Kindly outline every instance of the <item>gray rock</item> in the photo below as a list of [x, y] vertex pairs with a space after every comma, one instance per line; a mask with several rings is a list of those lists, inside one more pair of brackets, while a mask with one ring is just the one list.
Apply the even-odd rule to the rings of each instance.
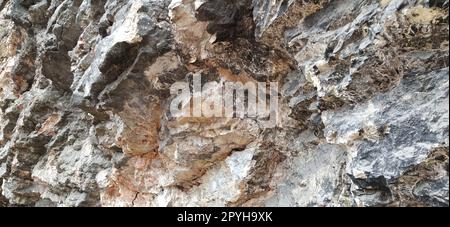
[[[0, 1], [0, 206], [343, 206], [448, 206], [448, 149], [449, 145], [448, 92], [448, 1], [394, 0], [319, 0], [129, 0], [70, 0]], [[170, 86], [176, 82], [192, 82], [193, 75], [202, 75], [204, 82], [279, 82], [279, 107], [277, 124], [269, 124], [262, 118], [175, 118], [169, 111], [171, 99]]]

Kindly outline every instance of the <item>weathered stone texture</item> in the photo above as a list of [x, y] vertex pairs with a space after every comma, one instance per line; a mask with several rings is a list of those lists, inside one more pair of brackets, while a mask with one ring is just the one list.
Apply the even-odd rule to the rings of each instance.
[[[449, 206], [448, 148], [449, 144], [449, 49], [448, 0], [151, 0], [0, 0], [0, 206]], [[193, 75], [202, 75], [207, 81], [279, 82], [280, 121], [275, 125], [267, 124], [263, 119], [175, 118], [170, 114], [170, 86], [177, 81], [191, 82]]]

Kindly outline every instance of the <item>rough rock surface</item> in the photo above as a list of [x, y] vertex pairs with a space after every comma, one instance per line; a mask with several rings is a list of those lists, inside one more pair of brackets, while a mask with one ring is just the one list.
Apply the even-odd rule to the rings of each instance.
[[[0, 206], [449, 206], [449, 49], [448, 0], [94, 0], [0, 0]], [[201, 75], [209, 81], [279, 81], [279, 120], [276, 125], [267, 125], [263, 119], [175, 118], [169, 114], [171, 84], [191, 80], [192, 75]]]

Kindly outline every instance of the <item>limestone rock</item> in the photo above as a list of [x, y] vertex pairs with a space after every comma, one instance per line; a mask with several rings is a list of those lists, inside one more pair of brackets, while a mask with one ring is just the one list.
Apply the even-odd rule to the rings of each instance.
[[[448, 206], [449, 66], [448, 1], [405, 0], [103, 0], [0, 0], [0, 206]], [[189, 95], [197, 76], [202, 76], [200, 85], [215, 82], [200, 99], [206, 104], [218, 99], [222, 86], [231, 82], [248, 83], [276, 82], [279, 89], [270, 89], [278, 103], [275, 122], [269, 123], [266, 116], [225, 118], [221, 117], [178, 117], [171, 112], [171, 102], [177, 96], [170, 90], [175, 83], [187, 83]], [[195, 96], [185, 96], [181, 111], [189, 112]], [[259, 89], [243, 93], [246, 98], [259, 95]], [[235, 103], [250, 107], [250, 101], [236, 99]], [[232, 91], [224, 92], [223, 98], [237, 96]]]

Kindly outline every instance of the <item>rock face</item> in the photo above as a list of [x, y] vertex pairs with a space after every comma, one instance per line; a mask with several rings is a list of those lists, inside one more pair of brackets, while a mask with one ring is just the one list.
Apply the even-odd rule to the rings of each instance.
[[[449, 206], [449, 49], [448, 0], [162, 0], [0, 0], [0, 206]], [[174, 117], [169, 110], [174, 96], [170, 87], [177, 82], [191, 82], [199, 74], [203, 82], [277, 82], [279, 105], [276, 124], [268, 124], [264, 118]]]

